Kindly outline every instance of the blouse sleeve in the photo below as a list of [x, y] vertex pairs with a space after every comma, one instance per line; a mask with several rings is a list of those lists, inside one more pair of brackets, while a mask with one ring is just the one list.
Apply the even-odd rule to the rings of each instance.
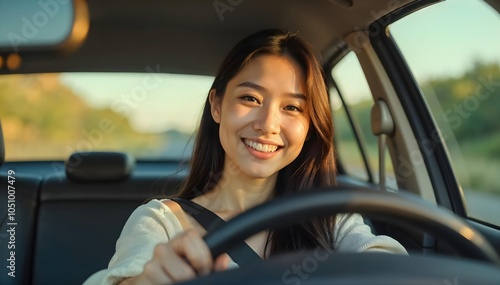
[[109, 263], [108, 268], [97, 272], [88, 278], [83, 285], [103, 285], [116, 284], [126, 278], [136, 276], [142, 273], [144, 265], [152, 258], [154, 247], [159, 243], [168, 241], [175, 235], [182, 231], [182, 227], [178, 220], [170, 209], [159, 200], [151, 200], [150, 202], [137, 208], [131, 215], [126, 223], [116, 244], [116, 251]]
[[374, 235], [371, 231], [370, 227], [364, 223], [362, 216], [358, 214], [339, 214], [336, 218], [336, 222], [334, 230], [334, 249], [339, 252], [382, 252], [402, 254], [408, 254], [403, 246], [393, 238], [383, 235]]

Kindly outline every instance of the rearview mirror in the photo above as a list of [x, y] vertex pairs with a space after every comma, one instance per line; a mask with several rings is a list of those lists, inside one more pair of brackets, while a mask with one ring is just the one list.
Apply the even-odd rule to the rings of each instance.
[[9, 55], [7, 54], [45, 53], [49, 52], [64, 53], [73, 51], [79, 47], [85, 40], [89, 26], [89, 19], [87, 3], [83, 0], [0, 0], [0, 54]]

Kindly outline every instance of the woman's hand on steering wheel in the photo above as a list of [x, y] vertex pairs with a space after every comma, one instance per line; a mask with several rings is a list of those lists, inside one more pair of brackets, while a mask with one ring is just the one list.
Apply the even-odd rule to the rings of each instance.
[[213, 271], [223, 271], [228, 268], [229, 261], [229, 257], [226, 253], [221, 255], [214, 261], [207, 245], [203, 239], [200, 233], [193, 229], [185, 231], [166, 243], [161, 243], [155, 246], [152, 259], [145, 264], [143, 272], [135, 278], [129, 279], [124, 284], [144, 284], [148, 285], [165, 284], [170, 284], [193, 279], [197, 277], [206, 275]]

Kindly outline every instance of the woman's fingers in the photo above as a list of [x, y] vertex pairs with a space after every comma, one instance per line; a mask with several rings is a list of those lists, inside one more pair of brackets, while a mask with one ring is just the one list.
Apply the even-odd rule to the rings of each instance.
[[167, 275], [163, 267], [159, 263], [152, 260], [147, 263], [144, 267], [143, 273], [138, 277], [136, 284], [170, 284], [174, 281]]
[[193, 279], [198, 275], [204, 275], [209, 274], [212, 270], [221, 271], [226, 270], [230, 259], [226, 254], [219, 256], [214, 263], [208, 247], [198, 232], [194, 230], [188, 230], [166, 243], [159, 244], [155, 246], [152, 260], [145, 265], [143, 272], [138, 278], [141, 282], [135, 284], [166, 284]]
[[199, 233], [194, 230], [188, 230], [181, 236], [179, 236], [179, 239], [173, 240], [171, 244], [173, 250], [180, 256], [184, 258], [199, 275], [205, 275], [211, 272], [213, 265], [211, 254], [206, 244]]
[[214, 266], [214, 270], [218, 272], [227, 270], [229, 263], [230, 258], [229, 257], [226, 253], [223, 254], [216, 258]]
[[172, 239], [172, 242], [168, 244], [161, 244], [155, 247], [154, 252], [153, 262], [158, 265], [161, 269], [163, 274], [173, 281], [182, 281], [192, 279], [196, 277], [196, 273], [195, 271], [182, 255], [177, 252], [172, 246], [176, 241]]

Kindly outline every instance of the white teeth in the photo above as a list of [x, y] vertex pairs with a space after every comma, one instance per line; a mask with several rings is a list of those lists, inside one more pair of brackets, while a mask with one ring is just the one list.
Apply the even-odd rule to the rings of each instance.
[[273, 152], [277, 150], [278, 148], [279, 147], [275, 145], [271, 145], [263, 144], [253, 141], [246, 139], [244, 141], [245, 144], [254, 149], [263, 152]]

